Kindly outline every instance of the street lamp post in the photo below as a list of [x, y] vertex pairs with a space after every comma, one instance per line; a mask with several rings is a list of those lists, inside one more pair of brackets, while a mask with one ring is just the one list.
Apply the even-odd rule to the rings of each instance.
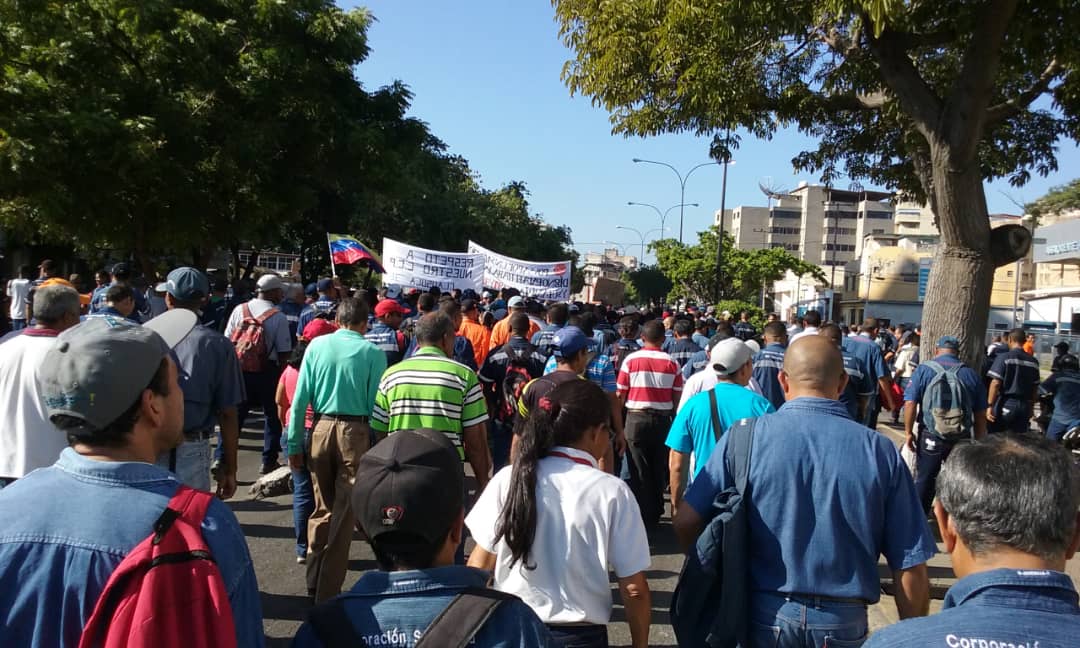
[[666, 211], [662, 212], [658, 207], [652, 204], [631, 201], [627, 203], [630, 206], [639, 206], [648, 207], [656, 211], [660, 219], [660, 225], [661, 229], [666, 229], [665, 226], [666, 218], [671, 211], [676, 208], [681, 208], [685, 206], [699, 207], [699, 203], [683, 203], [669, 207]]
[[[1023, 325], [1024, 318], [1019, 309], [1019, 297], [1021, 282], [1021, 278], [1024, 267], [1024, 258], [1020, 258], [1015, 264], [1015, 277], [1013, 315], [1014, 326], [1019, 327]], [[1035, 219], [1030, 215], [1026, 214], [1021, 217], [1021, 224], [1027, 229], [1029, 223]]]
[[672, 170], [678, 178], [680, 185], [680, 212], [679, 235], [679, 243], [683, 242], [684, 211], [682, 207], [686, 206], [685, 199], [685, 189], [686, 183], [692, 173], [696, 170], [703, 167], [711, 166], [714, 162], [702, 163], [691, 168], [684, 174], [680, 173], [673, 165], [663, 162], [656, 161], [637, 158], [632, 158], [633, 163], [647, 163], [657, 165], [664, 166]]
[[616, 226], [616, 229], [619, 229], [631, 231], [637, 234], [640, 238], [641, 252], [641, 256], [639, 260], [639, 266], [644, 265], [645, 253], [645, 242], [647, 237], [654, 232], [663, 232], [663, 229], [656, 229], [650, 230], [644, 233], [637, 229], [625, 226]]

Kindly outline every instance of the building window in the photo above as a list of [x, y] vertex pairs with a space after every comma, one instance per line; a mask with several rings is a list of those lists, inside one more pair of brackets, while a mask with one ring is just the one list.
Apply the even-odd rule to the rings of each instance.
[[824, 232], [828, 235], [852, 236], [856, 235], [857, 231], [855, 228], [839, 227], [826, 227]]
[[867, 218], [874, 219], [891, 219], [894, 215], [890, 212], [884, 211], [867, 211]]
[[798, 251], [800, 246], [796, 243], [792, 243], [772, 242], [770, 244], [770, 248], [780, 248], [784, 249], [788, 251]]
[[851, 252], [855, 252], [855, 246], [850, 244], [836, 244], [828, 243], [823, 247], [828, 251]]
[[802, 215], [801, 210], [796, 210], [773, 208], [770, 212], [770, 216], [773, 218], [796, 219], [801, 219]]
[[801, 233], [801, 227], [793, 227], [773, 226], [768, 229], [768, 232], [774, 234], [778, 234], [797, 235]]

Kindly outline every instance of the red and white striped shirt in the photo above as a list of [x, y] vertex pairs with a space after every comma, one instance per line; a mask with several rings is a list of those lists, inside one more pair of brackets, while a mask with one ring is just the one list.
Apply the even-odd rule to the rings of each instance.
[[617, 392], [621, 394], [626, 393], [626, 406], [628, 410], [651, 410], [673, 411], [679, 399], [683, 384], [683, 378], [678, 364], [666, 353], [658, 349], [645, 348], [630, 354], [623, 361], [617, 377]]

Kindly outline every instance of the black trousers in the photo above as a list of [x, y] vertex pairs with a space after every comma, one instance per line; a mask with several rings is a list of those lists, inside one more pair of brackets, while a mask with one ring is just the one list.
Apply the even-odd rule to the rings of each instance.
[[629, 485], [638, 503], [646, 529], [651, 529], [657, 526], [664, 512], [663, 492], [668, 480], [668, 462], [669, 452], [665, 442], [672, 420], [671, 413], [629, 410], [627, 415], [624, 427], [628, 448]]

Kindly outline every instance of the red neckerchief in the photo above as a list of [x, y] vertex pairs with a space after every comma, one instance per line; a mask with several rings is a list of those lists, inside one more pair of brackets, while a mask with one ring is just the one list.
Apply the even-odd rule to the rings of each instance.
[[21, 335], [28, 335], [34, 337], [57, 337], [60, 332], [53, 329], [43, 328], [26, 328], [21, 331]]
[[551, 451], [547, 456], [553, 456], [568, 459], [576, 463], [590, 467], [595, 467], [592, 463], [585, 459], [577, 457], [572, 456], [568, 454], [558, 451]]

